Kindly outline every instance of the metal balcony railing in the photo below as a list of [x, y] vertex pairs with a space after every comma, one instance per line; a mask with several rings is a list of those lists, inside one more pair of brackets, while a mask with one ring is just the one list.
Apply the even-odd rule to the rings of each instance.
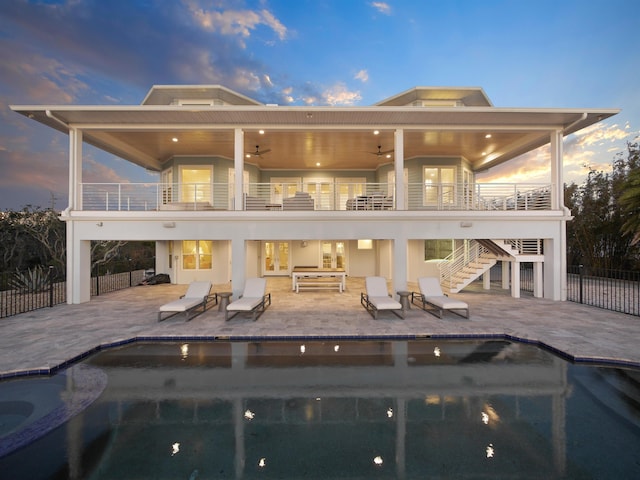
[[[279, 211], [284, 210], [345, 211], [354, 210], [512, 211], [551, 210], [551, 184], [464, 184], [444, 183], [434, 184], [412, 183], [405, 186], [404, 205], [398, 205], [394, 183], [350, 183], [335, 181], [333, 182], [251, 183], [245, 184], [241, 210]], [[234, 185], [226, 183], [171, 183], [82, 183], [82, 210], [102, 211], [219, 210], [235, 210]]]

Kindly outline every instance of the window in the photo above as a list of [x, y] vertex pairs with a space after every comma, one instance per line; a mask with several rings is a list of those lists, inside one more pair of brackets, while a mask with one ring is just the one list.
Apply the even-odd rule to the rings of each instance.
[[454, 241], [449, 239], [444, 240], [425, 240], [424, 247], [424, 260], [426, 261], [430, 260], [443, 259], [445, 258], [453, 252], [453, 245]]
[[182, 242], [183, 270], [208, 270], [212, 269], [212, 253], [213, 241], [205, 240], [186, 240]]
[[211, 202], [211, 197], [212, 167], [193, 167], [183, 166], [180, 168], [181, 182], [181, 202]]
[[455, 204], [456, 198], [455, 199], [456, 185], [455, 181], [456, 177], [456, 171], [455, 167], [424, 167], [423, 177], [424, 185], [424, 206], [434, 206], [451, 205]]

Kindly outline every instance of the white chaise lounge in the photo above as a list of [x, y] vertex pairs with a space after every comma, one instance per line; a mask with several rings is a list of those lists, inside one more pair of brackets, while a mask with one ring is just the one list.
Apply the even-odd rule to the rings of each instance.
[[419, 277], [418, 282], [420, 292], [411, 292], [411, 302], [426, 311], [441, 318], [445, 310], [465, 318], [469, 318], [469, 307], [467, 303], [463, 301], [450, 298], [443, 293], [438, 278], [434, 277]]
[[[204, 312], [211, 305], [217, 305], [218, 301], [217, 294], [210, 294], [211, 286], [211, 282], [203, 281], [198, 281], [190, 283], [186, 293], [178, 299], [161, 306], [158, 313], [158, 322], [163, 321], [162, 315], [169, 313], [164, 319], [168, 318], [176, 314], [184, 312], [187, 321]], [[202, 311], [198, 311], [199, 307], [202, 307]]]
[[361, 293], [361, 303], [366, 310], [376, 319], [379, 311], [389, 311], [401, 318], [404, 318], [404, 311], [401, 304], [390, 296], [388, 292], [386, 279], [383, 277], [365, 277], [365, 283], [366, 293]]
[[266, 292], [266, 278], [247, 278], [243, 293], [238, 300], [233, 301], [226, 307], [225, 314], [225, 320], [228, 320], [240, 313], [251, 313], [253, 321], [257, 320], [271, 303], [271, 294]]

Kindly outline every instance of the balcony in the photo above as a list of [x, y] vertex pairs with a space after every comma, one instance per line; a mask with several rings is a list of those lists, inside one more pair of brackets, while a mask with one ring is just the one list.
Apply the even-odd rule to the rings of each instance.
[[251, 183], [244, 186], [243, 204], [240, 209], [235, 208], [233, 184], [224, 183], [200, 184], [128, 183], [82, 183], [81, 188], [82, 210], [89, 211], [222, 211], [245, 210], [270, 212], [300, 210], [323, 211], [382, 211], [395, 210], [418, 211], [518, 211], [551, 210], [551, 184], [457, 184], [453, 183], [429, 184], [405, 184], [404, 205], [397, 205], [394, 185], [386, 183]]

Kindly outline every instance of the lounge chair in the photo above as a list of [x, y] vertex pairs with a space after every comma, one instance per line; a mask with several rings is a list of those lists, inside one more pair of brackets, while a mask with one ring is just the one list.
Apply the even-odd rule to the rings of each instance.
[[[238, 300], [233, 301], [226, 307], [225, 314], [225, 320], [228, 320], [240, 313], [251, 313], [254, 322], [262, 314], [271, 303], [271, 293], [266, 294], [266, 278], [247, 278], [243, 293]], [[231, 312], [235, 312], [230, 315]]]
[[445, 310], [451, 312], [464, 318], [469, 318], [469, 308], [468, 303], [450, 298], [443, 293], [438, 278], [434, 277], [419, 277], [418, 282], [420, 292], [411, 292], [411, 302], [426, 311], [441, 318]]
[[404, 311], [401, 304], [390, 296], [388, 292], [386, 279], [383, 277], [366, 277], [365, 280], [366, 293], [361, 293], [361, 304], [376, 320], [378, 311], [389, 311], [401, 318], [404, 318]]
[[[162, 320], [163, 313], [170, 313], [164, 319], [184, 311], [187, 321], [204, 312], [210, 304], [216, 305], [218, 302], [217, 294], [210, 294], [211, 286], [211, 282], [203, 281], [195, 281], [190, 284], [185, 294], [178, 299], [161, 306], [158, 313], [158, 323]], [[197, 311], [199, 307], [203, 307], [201, 311]]]

